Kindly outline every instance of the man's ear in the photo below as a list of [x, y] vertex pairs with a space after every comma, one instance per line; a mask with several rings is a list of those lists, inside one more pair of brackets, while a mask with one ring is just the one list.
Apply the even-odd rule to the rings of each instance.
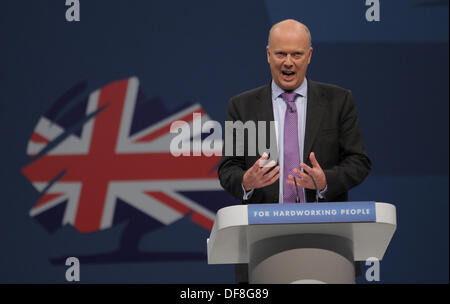
[[310, 63], [313, 51], [313, 49], [311, 46], [309, 52], [308, 65], [310, 64]]
[[267, 60], [267, 61], [270, 65], [270, 53], [269, 46], [266, 46]]

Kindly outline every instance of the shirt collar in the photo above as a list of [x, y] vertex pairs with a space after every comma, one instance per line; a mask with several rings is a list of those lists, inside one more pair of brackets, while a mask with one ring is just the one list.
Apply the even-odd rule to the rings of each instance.
[[[281, 88], [272, 80], [271, 86], [272, 92], [272, 101], [275, 101], [281, 94], [285, 92], [282, 88]], [[304, 80], [300, 86], [293, 91], [296, 92], [296, 93], [303, 97], [306, 97], [307, 95], [307, 79], [305, 76]]]

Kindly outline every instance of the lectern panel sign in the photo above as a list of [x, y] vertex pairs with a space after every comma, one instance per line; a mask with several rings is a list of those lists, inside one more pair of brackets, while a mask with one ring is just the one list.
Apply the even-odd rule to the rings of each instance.
[[335, 222], [376, 222], [376, 217], [375, 202], [338, 202], [334, 203], [329, 203], [281, 204], [252, 204], [248, 205], [248, 224], [255, 224], [312, 223]]

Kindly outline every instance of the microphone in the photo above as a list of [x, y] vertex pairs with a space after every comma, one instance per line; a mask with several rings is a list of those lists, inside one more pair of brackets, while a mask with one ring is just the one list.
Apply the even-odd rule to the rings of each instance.
[[318, 203], [319, 195], [319, 190], [316, 182], [313, 176], [309, 174], [306, 172], [311, 178], [313, 182], [316, 192], [315, 198], [315, 202]]
[[[313, 176], [309, 174], [306, 172], [311, 178], [313, 182], [316, 192], [315, 198], [315, 202], [318, 203], [319, 196], [319, 192], [317, 184]], [[296, 189], [296, 203], [298, 203], [300, 202], [298, 188], [295, 176], [294, 177], [294, 181]]]
[[299, 203], [300, 201], [298, 189], [298, 187], [295, 176], [294, 175], [294, 179], [296, 190], [296, 203]]

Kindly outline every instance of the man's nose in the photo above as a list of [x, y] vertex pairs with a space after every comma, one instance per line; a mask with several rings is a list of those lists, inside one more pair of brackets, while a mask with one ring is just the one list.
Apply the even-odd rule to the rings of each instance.
[[286, 57], [286, 58], [283, 64], [284, 64], [285, 67], [291, 67], [293, 64], [291, 56], [288, 54]]

